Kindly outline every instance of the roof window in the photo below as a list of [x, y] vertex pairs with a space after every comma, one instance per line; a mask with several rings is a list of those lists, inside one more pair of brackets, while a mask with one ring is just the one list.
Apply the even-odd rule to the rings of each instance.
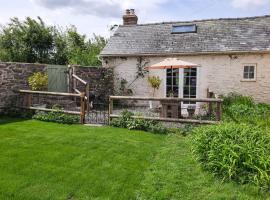
[[194, 25], [174, 25], [172, 28], [172, 34], [176, 34], [187, 33], [196, 33], [197, 31], [197, 26], [193, 24]]

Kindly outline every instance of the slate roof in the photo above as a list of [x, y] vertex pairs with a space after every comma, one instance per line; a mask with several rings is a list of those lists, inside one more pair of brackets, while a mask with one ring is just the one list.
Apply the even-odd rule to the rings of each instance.
[[[101, 53], [101, 56], [148, 55], [179, 54], [190, 54], [218, 52], [237, 52], [270, 51], [270, 15], [268, 16], [241, 18], [215, 19], [181, 22], [168, 22], [136, 25], [120, 26], [111, 38], [110, 38], [108, 43]], [[171, 34], [173, 24], [174, 25], [186, 25], [189, 24], [197, 24], [197, 33]]]

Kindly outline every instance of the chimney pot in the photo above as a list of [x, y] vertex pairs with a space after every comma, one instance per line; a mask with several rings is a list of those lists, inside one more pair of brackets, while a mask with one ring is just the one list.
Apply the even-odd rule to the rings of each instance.
[[124, 16], [123, 14], [123, 24], [126, 25], [137, 25], [138, 19], [137, 15], [135, 13], [135, 9], [126, 9], [126, 12]]

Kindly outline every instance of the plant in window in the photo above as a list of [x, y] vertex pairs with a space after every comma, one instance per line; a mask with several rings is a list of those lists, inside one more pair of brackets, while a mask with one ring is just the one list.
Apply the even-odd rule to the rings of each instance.
[[31, 89], [36, 91], [39, 90], [45, 90], [48, 86], [48, 75], [46, 73], [38, 72], [36, 73], [35, 73], [31, 76], [28, 78], [28, 84], [30, 85]]

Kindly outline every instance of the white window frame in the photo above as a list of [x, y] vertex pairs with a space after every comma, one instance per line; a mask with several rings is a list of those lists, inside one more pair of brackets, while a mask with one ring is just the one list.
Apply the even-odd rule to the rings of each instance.
[[[179, 98], [183, 98], [183, 92], [184, 76], [184, 70], [183, 68], [179, 68], [179, 95], [178, 93]], [[199, 83], [200, 73], [200, 69], [198, 66], [197, 70], [196, 87], [196, 98], [200, 98], [198, 97], [199, 93], [199, 89], [200, 89], [198, 85]], [[166, 99], [167, 95], [167, 84], [166, 86], [167, 79], [166, 81], [167, 77], [166, 69], [163, 70], [165, 70], [165, 74], [164, 89], [164, 96]], [[198, 106], [198, 103], [194, 104], [184, 104], [182, 101], [182, 108], [186, 108], [190, 105], [194, 106], [194, 105]]]
[[[183, 90], [184, 84], [184, 68], [181, 68], [179, 72], [179, 97], [182, 98], [183, 98], [184, 94], [183, 96], [184, 88]], [[199, 80], [198, 81], [199, 76], [199, 68], [197, 68], [196, 83], [196, 98], [198, 98], [199, 90], [198, 92], [199, 88], [198, 86]], [[191, 105], [192, 106], [196, 106], [196, 107], [198, 106], [198, 102], [195, 103], [197, 104], [187, 104], [182, 102], [181, 106], [183, 107], [181, 108], [186, 108]]]
[[[241, 81], [244, 82], [253, 82], [257, 80], [257, 64], [255, 63], [245, 63], [244, 65], [243, 63], [242, 70], [242, 77]], [[254, 78], [244, 78], [244, 73], [245, 67], [246, 67], [248, 66], [253, 66], [254, 68]]]

